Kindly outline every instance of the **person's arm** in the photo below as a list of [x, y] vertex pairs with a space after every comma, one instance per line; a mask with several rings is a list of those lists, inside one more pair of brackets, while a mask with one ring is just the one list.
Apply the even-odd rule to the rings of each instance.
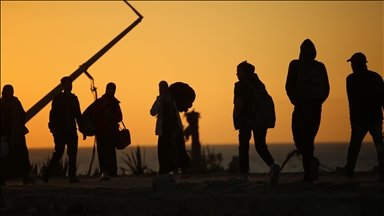
[[81, 112], [79, 100], [78, 100], [77, 96], [74, 95], [74, 99], [72, 100], [74, 100], [75, 112], [75, 117], [77, 124], [79, 128], [79, 130], [82, 134], [84, 131], [84, 125]]
[[25, 125], [26, 123], [26, 113], [20, 101], [18, 100], [19, 105], [20, 117], [20, 121], [21, 125]]
[[161, 96], [157, 96], [157, 97], [150, 110], [150, 114], [153, 116], [155, 116], [160, 112], [162, 105], [162, 103]]
[[234, 98], [234, 108], [233, 113], [234, 119], [239, 119], [240, 117], [240, 115], [243, 109], [243, 99], [239, 97], [235, 97], [237, 98]]
[[20, 101], [18, 100], [16, 101], [18, 101], [20, 120], [21, 130], [23, 134], [24, 135], [25, 135], [29, 132], [27, 127], [25, 126], [26, 122], [26, 113]]
[[234, 93], [234, 101], [233, 118], [234, 128], [237, 129], [241, 128], [240, 127], [241, 113], [242, 113], [244, 104], [243, 99], [241, 88], [239, 83], [237, 83], [235, 84]]
[[117, 103], [116, 109], [114, 113], [113, 112], [112, 117], [115, 122], [119, 122], [122, 121], [122, 113], [119, 103]]
[[49, 115], [49, 121], [48, 125], [50, 130], [50, 132], [55, 133], [58, 131], [58, 114], [59, 116], [58, 110], [59, 108], [58, 99], [56, 96], [52, 101], [51, 105], [51, 109]]
[[77, 124], [79, 128], [79, 130], [82, 134], [83, 136], [83, 140], [86, 140], [86, 136], [87, 137], [85, 133], [84, 132], [84, 124], [81, 112], [79, 101], [77, 97], [78, 96], [73, 95], [74, 97], [75, 112], [75, 117]]
[[379, 75], [377, 76], [381, 77], [379, 79], [379, 92], [382, 110], [384, 110], [384, 83], [383, 78]]
[[292, 60], [289, 65], [287, 78], [286, 80], [286, 84], [285, 89], [286, 87], [286, 92], [292, 104], [295, 105], [297, 104], [297, 97], [296, 86], [298, 74], [298, 68], [300, 63], [299, 60]]
[[359, 105], [356, 97], [354, 85], [354, 80], [352, 76], [351, 76], [352, 74], [346, 78], [346, 87], [348, 102], [350, 114], [350, 118], [351, 122], [354, 121], [355, 117], [356, 117], [355, 112], [356, 109]]
[[327, 91], [324, 97], [323, 99], [322, 97], [321, 104], [325, 102], [325, 101], [328, 97], [330, 92], [330, 86], [328, 77], [326, 68], [324, 64], [320, 62], [322, 69], [322, 70], [324, 73], [325, 78], [327, 87], [326, 91], [327, 89]]

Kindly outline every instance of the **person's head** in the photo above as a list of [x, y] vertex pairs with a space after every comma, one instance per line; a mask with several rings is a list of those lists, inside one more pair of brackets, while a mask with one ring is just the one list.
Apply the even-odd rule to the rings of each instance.
[[238, 64], [237, 68], [237, 72], [236, 74], [239, 80], [249, 77], [253, 74], [254, 74], [255, 68], [254, 66], [246, 61], [244, 61], [239, 64]]
[[114, 95], [116, 91], [116, 87], [115, 83], [111, 82], [109, 83], [108, 83], [106, 87], [106, 91], [105, 94], [109, 96], [114, 96]]
[[170, 85], [169, 89], [170, 95], [171, 93], [172, 98], [175, 102], [179, 112], [187, 112], [189, 108], [191, 108], [196, 96], [194, 91], [188, 84], [180, 82], [177, 82]]
[[359, 52], [353, 54], [351, 58], [347, 60], [347, 62], [351, 62], [352, 71], [357, 72], [363, 71], [367, 69], [367, 64], [366, 66], [367, 61], [366, 57], [363, 53]]
[[159, 91], [160, 95], [162, 95], [168, 93], [169, 93], [169, 89], [168, 89], [169, 87], [167, 82], [163, 80], [164, 81], [160, 81], [159, 84]]
[[307, 39], [303, 41], [300, 47], [300, 50], [299, 59], [314, 60], [316, 58], [317, 54], [316, 49], [314, 43], [309, 39]]
[[3, 98], [7, 100], [13, 98], [14, 93], [14, 89], [12, 85], [8, 84], [6, 85], [4, 85], [2, 91], [2, 98]]
[[72, 78], [71, 78], [67, 76], [65, 78], [64, 76], [61, 80], [61, 84], [63, 88], [65, 94], [66, 93], [70, 93], [72, 90], [72, 82], [73, 82]]

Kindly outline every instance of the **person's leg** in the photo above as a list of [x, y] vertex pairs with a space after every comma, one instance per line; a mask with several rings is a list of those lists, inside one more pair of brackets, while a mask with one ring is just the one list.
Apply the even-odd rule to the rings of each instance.
[[316, 110], [312, 108], [302, 107], [298, 108], [296, 106], [293, 113], [292, 122], [292, 130], [295, 144], [298, 150], [303, 158], [303, 167], [305, 174], [304, 180], [309, 181], [313, 181], [317, 179], [315, 174], [319, 172], [311, 173], [311, 170], [315, 170], [312, 166], [316, 161], [318, 165], [318, 160], [314, 158], [314, 140], [318, 130], [320, 124], [321, 108]]
[[8, 164], [6, 158], [6, 157], [2, 158], [1, 159], [1, 178], [0, 176], [1, 180], [1, 185], [3, 185], [4, 187], [6, 178], [7, 172], [5, 171], [9, 170], [6, 168], [8, 168]]
[[117, 176], [118, 169], [117, 164], [117, 160], [115, 144], [117, 141], [117, 134], [114, 134], [110, 136], [110, 141], [111, 139], [110, 146], [110, 158], [109, 171], [109, 175], [114, 177]]
[[380, 121], [373, 123], [369, 128], [369, 132], [371, 135], [374, 142], [376, 148], [379, 166], [380, 167], [379, 174], [381, 178], [384, 177], [384, 146], [382, 130], [382, 121]]
[[4, 185], [5, 185], [5, 180], [9, 179], [11, 176], [12, 178], [11, 173], [13, 162], [12, 158], [13, 154], [13, 149], [10, 145], [9, 147], [9, 151], [7, 155], [5, 157], [1, 158], [1, 184]]
[[178, 158], [177, 164], [179, 168], [183, 169], [187, 169], [190, 168], [191, 164], [191, 162], [188, 154], [186, 149], [185, 142], [183, 134], [184, 133], [180, 130], [181, 131], [176, 132], [175, 137], [175, 141]]
[[117, 174], [117, 166], [115, 144], [114, 139], [114, 135], [109, 135], [107, 136], [105, 141], [106, 141], [105, 145], [106, 151], [105, 157], [106, 161], [106, 165], [107, 173], [104, 174], [105, 180], [109, 180], [111, 175], [116, 176]]
[[251, 128], [247, 126], [245, 126], [239, 129], [239, 131], [238, 140], [239, 138], [239, 148], [238, 146], [239, 154], [239, 160], [240, 170], [243, 175], [247, 175], [249, 171], [249, 143], [251, 136]]
[[279, 179], [280, 167], [280, 166], [274, 163], [274, 160], [268, 149], [266, 142], [267, 128], [259, 128], [253, 130], [255, 146], [256, 150], [265, 163], [270, 167], [270, 180], [272, 184], [273, 184], [277, 183]]
[[257, 152], [263, 160], [268, 166], [270, 166], [274, 164], [274, 160], [269, 151], [266, 142], [267, 128], [263, 129], [259, 128], [253, 130], [255, 146]]
[[30, 166], [28, 158], [28, 151], [26, 145], [24, 136], [20, 136], [17, 142], [13, 144], [11, 158], [12, 158], [10, 162], [11, 162], [11, 177], [16, 178], [22, 178], [30, 175]]
[[50, 174], [52, 173], [54, 169], [58, 166], [60, 159], [61, 159], [65, 149], [66, 142], [65, 135], [63, 134], [58, 134], [54, 136], [54, 141], [55, 145], [54, 150], [55, 150], [49, 163], [46, 169], [44, 170], [43, 175], [43, 181], [46, 183], [48, 183]]
[[172, 140], [170, 135], [168, 134], [162, 134], [164, 135], [159, 135], [158, 140], [158, 152], [159, 170], [159, 174], [166, 174], [174, 170], [175, 168], [176, 153], [172, 145]]
[[191, 166], [191, 161], [188, 154], [185, 146], [185, 142], [182, 130], [178, 130], [180, 131], [176, 131], [174, 135], [174, 141], [176, 149], [176, 157], [177, 159], [176, 164], [176, 168], [180, 168], [181, 170], [181, 174], [180, 178], [186, 178], [191, 176], [189, 170]]
[[163, 149], [164, 148], [162, 148], [164, 144], [163, 145], [164, 139], [161, 134], [160, 136], [159, 134], [158, 138], [157, 147], [157, 153], [159, 166], [159, 170], [158, 173], [161, 174], [165, 174], [163, 173], [162, 172], [162, 167], [163, 159], [162, 161], [163, 157], [162, 159], [163, 151], [162, 153]]
[[348, 176], [353, 176], [356, 163], [361, 146], [362, 142], [368, 131], [368, 129], [367, 124], [362, 123], [364, 124], [352, 124], [351, 127], [351, 133], [350, 144], [348, 150], [347, 159], [347, 163], [345, 167], [345, 171]]
[[306, 118], [304, 114], [302, 114], [306, 111], [302, 111], [296, 107], [295, 108], [292, 115], [292, 123], [291, 125], [293, 137], [294, 142], [297, 149], [303, 157], [303, 167], [305, 175], [304, 179], [308, 179], [310, 182], [309, 175], [310, 171], [309, 164], [307, 161], [313, 154], [313, 150], [309, 149], [305, 142], [306, 135], [307, 131], [306, 132], [305, 118]]
[[23, 178], [23, 185], [34, 183], [35, 181], [34, 179], [30, 177], [31, 169], [28, 150], [26, 144], [26, 140], [25, 136], [22, 136], [20, 142], [20, 146], [19, 150], [20, 154], [21, 166]]
[[308, 139], [307, 144], [308, 142], [308, 148], [312, 150], [310, 158], [312, 159], [312, 161], [307, 163], [310, 163], [310, 174], [312, 181], [317, 181], [319, 177], [319, 171], [320, 163], [318, 159], [319, 158], [314, 157], [314, 151], [315, 147], [314, 146], [315, 138], [318, 132], [320, 126], [321, 118], [321, 107], [317, 107], [312, 110], [311, 109], [309, 120], [311, 121], [307, 124], [309, 125], [308, 130], [309, 130], [308, 135]]
[[108, 172], [108, 153], [109, 155], [108, 148], [108, 140], [106, 136], [104, 135], [98, 135], [96, 136], [97, 142], [97, 149], [98, 157], [100, 172], [102, 175], [104, 172]]
[[68, 174], [72, 183], [76, 183], [77, 182], [76, 179], [77, 161], [78, 143], [78, 138], [77, 131], [74, 131], [69, 134], [68, 133], [67, 142], [67, 153], [69, 160], [69, 165]]

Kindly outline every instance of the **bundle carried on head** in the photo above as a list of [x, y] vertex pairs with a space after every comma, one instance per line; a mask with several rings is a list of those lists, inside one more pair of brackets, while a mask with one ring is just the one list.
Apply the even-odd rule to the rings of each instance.
[[177, 107], [178, 107], [179, 111], [186, 111], [191, 107], [186, 107], [189, 103], [191, 106], [194, 101], [196, 96], [195, 92], [192, 87], [191, 88], [188, 84], [180, 82], [176, 82], [176, 83], [171, 84], [169, 88], [170, 93], [173, 99], [176, 103]]

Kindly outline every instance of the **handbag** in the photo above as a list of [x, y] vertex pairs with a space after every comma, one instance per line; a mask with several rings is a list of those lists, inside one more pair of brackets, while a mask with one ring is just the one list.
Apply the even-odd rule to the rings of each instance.
[[119, 130], [118, 135], [118, 139], [115, 146], [117, 150], [122, 150], [124, 149], [131, 144], [131, 139], [130, 132], [125, 126], [123, 122], [124, 121], [121, 121], [123, 128]]

